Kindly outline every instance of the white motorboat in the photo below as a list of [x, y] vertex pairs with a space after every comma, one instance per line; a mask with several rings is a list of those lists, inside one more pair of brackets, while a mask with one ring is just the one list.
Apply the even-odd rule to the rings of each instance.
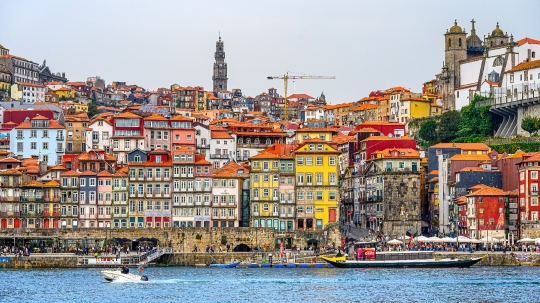
[[[101, 272], [104, 279], [111, 282], [114, 281], [130, 281], [135, 282], [144, 281], [148, 281], [148, 277], [147, 276], [130, 273], [128, 272], [130, 271], [125, 268], [105, 270]], [[139, 268], [139, 272], [142, 274], [143, 271], [144, 273], [144, 268], [142, 271]]]

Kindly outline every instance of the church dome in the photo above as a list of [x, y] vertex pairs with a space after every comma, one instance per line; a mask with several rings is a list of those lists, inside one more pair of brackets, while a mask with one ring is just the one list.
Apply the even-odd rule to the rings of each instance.
[[492, 32], [492, 36], [505, 36], [503, 31], [499, 28], [499, 24], [497, 21], [496, 30], [495, 28]]
[[463, 32], [461, 27], [457, 25], [457, 20], [455, 20], [454, 26], [451, 27], [449, 31], [451, 33], [461, 33]]

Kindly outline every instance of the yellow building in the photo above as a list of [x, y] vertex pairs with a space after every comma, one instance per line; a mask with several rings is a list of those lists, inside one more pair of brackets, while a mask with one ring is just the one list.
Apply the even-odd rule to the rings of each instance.
[[61, 99], [71, 99], [75, 97], [75, 93], [74, 88], [69, 89], [65, 87], [61, 87], [57, 89], [50, 89], [50, 92], [55, 94]]
[[12, 74], [10, 70], [4, 65], [0, 63], [0, 101], [7, 100], [9, 98], [11, 90]]
[[82, 111], [87, 113], [88, 111], [88, 105], [86, 104], [69, 101], [65, 102], [63, 102], [59, 104], [59, 107], [63, 109], [65, 111], [71, 111], [80, 112]]
[[252, 213], [251, 224], [255, 227], [272, 227], [277, 229], [279, 226], [279, 190], [280, 156], [274, 153], [264, 151], [250, 158], [250, 183], [251, 209]]
[[295, 172], [296, 176], [297, 226], [297, 230], [322, 230], [328, 223], [339, 222], [339, 214], [338, 161], [338, 156], [340, 152], [337, 148], [336, 144], [324, 141], [320, 139], [307, 139], [295, 150]]
[[403, 103], [405, 108], [409, 108], [410, 110], [410, 116], [409, 114], [410, 119], [430, 116], [431, 109], [430, 102], [431, 101], [421, 98], [416, 98], [410, 97], [412, 98], [403, 98], [402, 101]]
[[335, 133], [337, 133], [338, 129], [326, 128], [310, 128], [304, 127], [306, 128], [299, 128], [295, 133], [295, 139], [296, 141], [297, 139], [298, 143], [301, 143], [308, 139], [320, 139], [324, 141], [331, 141], [334, 134]]

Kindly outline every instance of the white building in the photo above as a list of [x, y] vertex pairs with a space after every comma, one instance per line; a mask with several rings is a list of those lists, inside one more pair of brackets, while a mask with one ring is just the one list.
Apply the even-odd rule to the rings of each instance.
[[211, 129], [209, 144], [210, 142], [209, 156], [209, 160], [212, 164], [213, 170], [221, 167], [228, 162], [233, 160], [236, 154], [236, 139], [231, 135], [227, 129], [220, 128]]
[[89, 126], [86, 132], [86, 146], [91, 147], [91, 149], [101, 149], [110, 155], [111, 151], [111, 137], [113, 133], [113, 127], [111, 121], [108, 119], [113, 115], [108, 113], [104, 113], [97, 116], [97, 117], [90, 121]]
[[18, 91], [23, 93], [20, 99], [23, 103], [30, 104], [37, 102], [44, 102], [45, 98], [45, 92], [47, 91], [46, 87], [40, 84], [35, 83], [23, 82], [18, 82]]

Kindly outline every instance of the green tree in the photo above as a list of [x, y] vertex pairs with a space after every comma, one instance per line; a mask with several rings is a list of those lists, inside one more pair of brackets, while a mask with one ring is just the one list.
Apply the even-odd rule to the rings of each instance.
[[487, 99], [476, 94], [470, 104], [470, 105], [463, 107], [460, 112], [460, 122], [458, 134], [459, 138], [458, 141], [467, 142], [479, 137], [485, 137], [492, 136], [498, 124], [496, 118], [489, 110], [491, 106], [485, 106], [477, 107], [475, 103]]
[[452, 110], [454, 111], [448, 111], [443, 113], [440, 118], [438, 126], [438, 131], [437, 133], [439, 142], [450, 142], [457, 138], [457, 134], [460, 129], [460, 122], [461, 120], [459, 111]]
[[526, 131], [533, 135], [540, 129], [540, 119], [535, 117], [528, 116], [528, 117], [523, 118], [521, 124], [521, 128]]
[[422, 124], [419, 131], [419, 138], [426, 142], [428, 146], [431, 145], [438, 143], [437, 128], [437, 124], [435, 120], [428, 120], [428, 121]]
[[88, 115], [90, 118], [94, 116], [95, 115], [99, 114], [100, 112], [97, 108], [96, 104], [93, 102], [89, 102], [88, 105]]

